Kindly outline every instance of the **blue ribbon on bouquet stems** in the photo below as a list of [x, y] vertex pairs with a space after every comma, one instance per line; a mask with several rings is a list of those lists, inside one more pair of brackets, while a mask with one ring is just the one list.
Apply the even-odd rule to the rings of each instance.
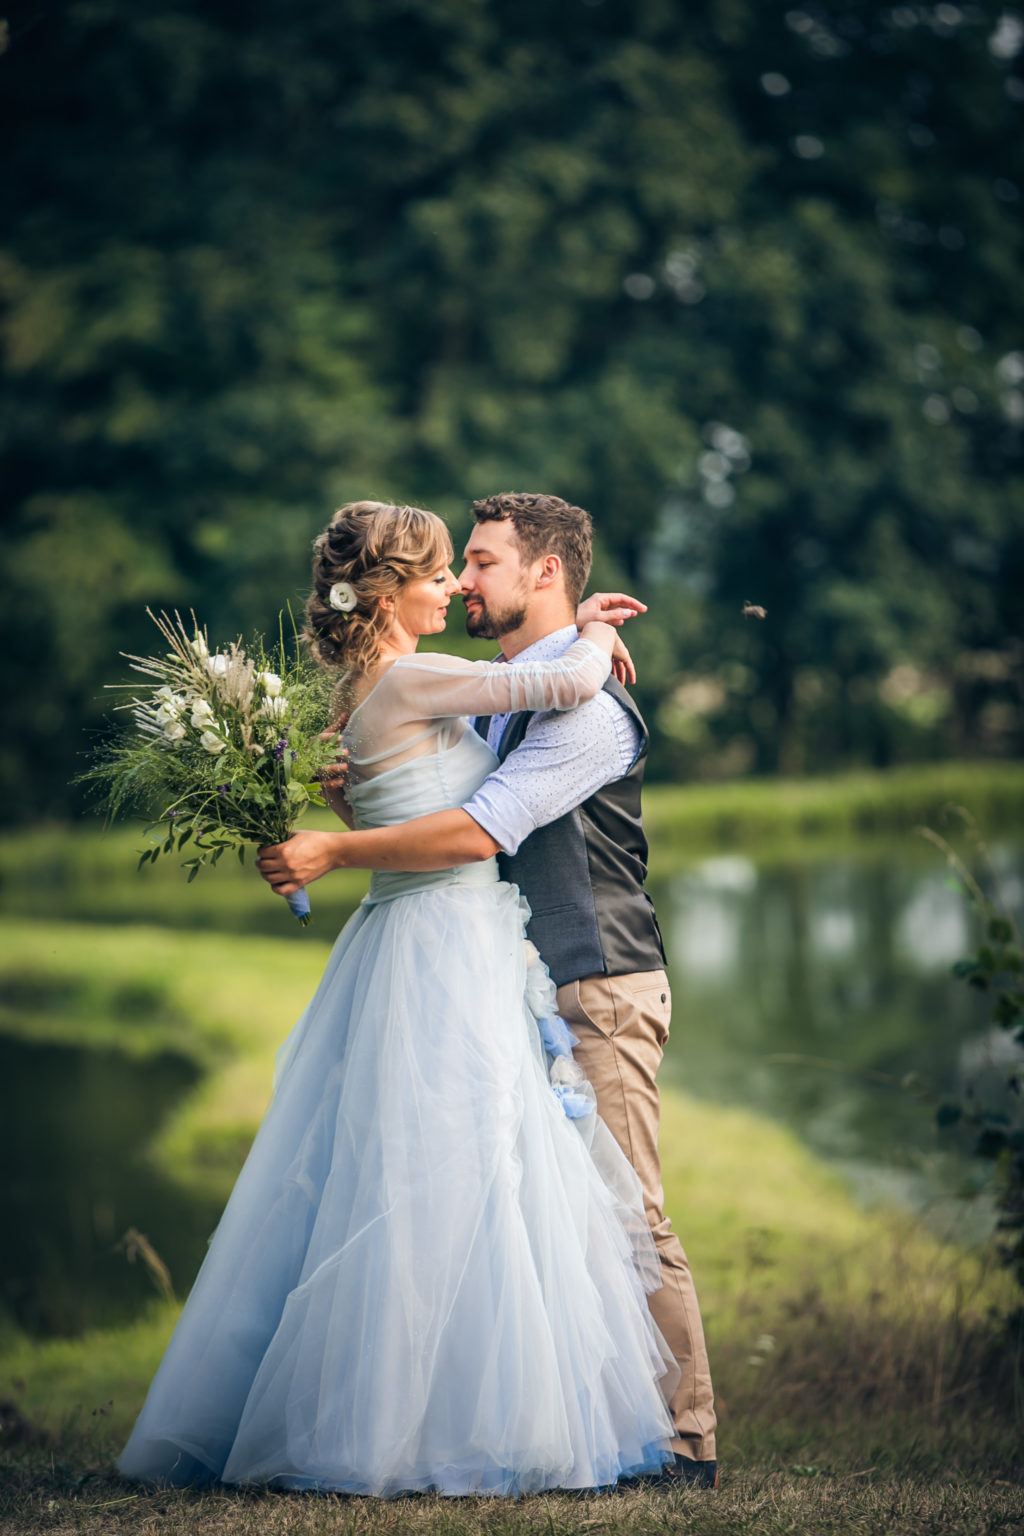
[[299, 890], [285, 897], [290, 910], [302, 926], [309, 926], [311, 919], [311, 907], [308, 892], [305, 887], [301, 887]]

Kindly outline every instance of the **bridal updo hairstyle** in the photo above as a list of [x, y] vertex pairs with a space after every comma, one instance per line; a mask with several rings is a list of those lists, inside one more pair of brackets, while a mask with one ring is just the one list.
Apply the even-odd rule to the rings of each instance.
[[[361, 500], [341, 507], [314, 543], [313, 590], [307, 602], [305, 637], [315, 658], [326, 666], [356, 673], [369, 671], [379, 655], [381, 642], [392, 621], [392, 614], [380, 606], [379, 598], [396, 596], [404, 585], [413, 580], [425, 578], [451, 563], [455, 553], [446, 525], [435, 513], [415, 507]], [[345, 613], [330, 605], [329, 594], [336, 583], [348, 583], [357, 601], [351, 612]]]

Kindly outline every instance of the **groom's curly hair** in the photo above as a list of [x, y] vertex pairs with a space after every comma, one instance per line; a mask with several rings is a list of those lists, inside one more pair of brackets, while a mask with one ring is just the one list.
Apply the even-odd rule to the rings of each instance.
[[515, 541], [524, 563], [530, 563], [552, 553], [558, 556], [562, 563], [567, 595], [575, 608], [582, 598], [592, 563], [592, 520], [588, 512], [556, 496], [537, 493], [502, 493], [473, 502], [472, 509], [475, 522], [508, 521], [513, 524]]

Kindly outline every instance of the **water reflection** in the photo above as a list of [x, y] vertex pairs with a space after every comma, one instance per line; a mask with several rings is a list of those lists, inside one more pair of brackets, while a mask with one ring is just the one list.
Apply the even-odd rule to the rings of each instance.
[[948, 972], [951, 956], [958, 958], [965, 952], [968, 942], [968, 928], [963, 899], [946, 887], [929, 879], [912, 897], [899, 917], [897, 940], [901, 951], [911, 965], [922, 971], [938, 968]]
[[145, 1148], [171, 1109], [198, 1081], [198, 1070], [181, 1057], [166, 1054], [140, 1062], [115, 1051], [32, 1044], [0, 1036], [0, 1229], [0, 1307], [24, 1329], [47, 1334], [70, 1334], [136, 1314], [156, 1293], [142, 1265], [130, 1265], [116, 1244], [128, 1227], [135, 1225], [145, 1233], [167, 1264], [179, 1295], [188, 1290], [219, 1214], [219, 1204], [196, 1198], [171, 1183], [146, 1159]]
[[[919, 1200], [934, 1194], [936, 1178], [963, 1177], [963, 1165], [942, 1168], [930, 1107], [901, 1085], [913, 1074], [936, 1095], [957, 1090], [967, 1075], [978, 1079], [981, 1063], [1012, 1048], [1006, 1036], [989, 1028], [986, 1000], [951, 978], [950, 967], [971, 945], [963, 896], [947, 887], [945, 871], [932, 860], [916, 864], [901, 853], [759, 867], [743, 857], [714, 858], [681, 871], [654, 889], [668, 945], [673, 993], [673, 1036], [663, 1071], [666, 1079], [714, 1101], [747, 1105], [790, 1124], [815, 1151], [852, 1169], [862, 1187]], [[1024, 850], [1006, 845], [994, 855], [1005, 896], [1019, 903], [1024, 888]], [[994, 1066], [987, 1072], [990, 1090], [1002, 1081]]]

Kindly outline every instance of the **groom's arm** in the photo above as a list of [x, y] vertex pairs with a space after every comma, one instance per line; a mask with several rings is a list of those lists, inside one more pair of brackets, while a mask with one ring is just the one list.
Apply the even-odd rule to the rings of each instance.
[[569, 812], [605, 784], [627, 772], [639, 747], [639, 736], [631, 717], [604, 691], [573, 712], [537, 714], [531, 722], [522, 744], [492, 773], [464, 808], [436, 813], [390, 827], [347, 833], [299, 832], [285, 843], [261, 851], [257, 862], [261, 872], [278, 894], [286, 895], [337, 868], [413, 871], [432, 871], [485, 860], [501, 850], [512, 854], [531, 832]]

